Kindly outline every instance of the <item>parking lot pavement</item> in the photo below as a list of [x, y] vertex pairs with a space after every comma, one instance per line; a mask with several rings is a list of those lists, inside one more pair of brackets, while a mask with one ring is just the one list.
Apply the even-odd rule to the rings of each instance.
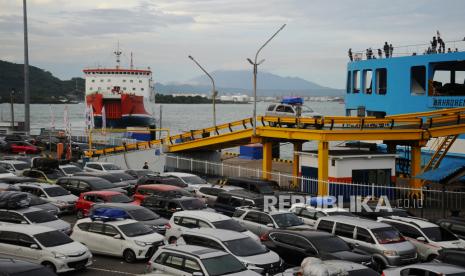
[[[95, 275], [101, 276], [112, 275], [129, 276], [134, 275], [141, 274], [145, 272], [146, 265], [147, 261], [139, 261], [135, 263], [126, 263], [122, 258], [106, 256], [102, 255], [93, 255], [93, 264], [84, 271], [69, 272], [62, 275], [78, 276], [83, 275], [90, 276]], [[71, 215], [64, 215], [59, 218], [69, 222], [73, 227], [76, 220], [75, 214]]]

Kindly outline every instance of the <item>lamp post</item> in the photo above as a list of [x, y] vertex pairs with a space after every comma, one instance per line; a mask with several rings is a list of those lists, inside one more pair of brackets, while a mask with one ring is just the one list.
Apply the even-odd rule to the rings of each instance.
[[215, 83], [213, 78], [198, 62], [190, 55], [187, 57], [192, 60], [204, 73], [208, 76], [212, 83], [212, 95], [213, 113], [213, 124], [216, 128], [216, 109], [215, 100], [217, 93], [215, 86]]
[[10, 92], [10, 98], [11, 114], [11, 127], [13, 132], [14, 130], [14, 120], [15, 122], [14, 117], [14, 98], [15, 92], [16, 92], [14, 88], [12, 88]]
[[253, 87], [254, 91], [253, 94], [254, 98], [253, 117], [253, 136], [256, 136], [256, 112], [257, 92], [257, 81], [258, 65], [262, 64], [264, 62], [264, 58], [259, 62], [257, 62], [258, 56], [262, 49], [286, 26], [286, 24], [283, 24], [264, 44], [260, 47], [256, 53], [254, 61], [253, 61], [249, 58], [247, 58], [247, 60], [252, 66], [253, 64]]
[[28, 45], [28, 39], [27, 16], [27, 11], [26, 0], [23, 0], [23, 9], [24, 31], [24, 97], [25, 113], [24, 126], [25, 130], [29, 135], [30, 129], [30, 102], [29, 79], [29, 68]]

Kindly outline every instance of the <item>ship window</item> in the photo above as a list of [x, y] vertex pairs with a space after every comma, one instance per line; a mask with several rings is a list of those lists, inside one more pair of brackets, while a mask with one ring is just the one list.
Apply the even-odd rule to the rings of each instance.
[[376, 70], [376, 92], [381, 95], [385, 95], [387, 91], [387, 71], [385, 68], [381, 68]]
[[100, 82], [103, 82], [105, 80], [101, 79]]
[[92, 79], [92, 82], [95, 82], [95, 79]]
[[110, 90], [110, 87], [107, 87], [107, 90]]
[[363, 73], [364, 84], [363, 89], [364, 89], [364, 93], [369, 94], [373, 93], [372, 92], [372, 70], [364, 70]]
[[144, 91], [144, 88], [141, 88], [141, 91]]
[[133, 83], [133, 80], [130, 80], [131, 83]]
[[123, 78], [123, 82], [126, 82], [125, 78], [124, 80]]
[[107, 79], [107, 82], [111, 82], [111, 79]]
[[139, 80], [139, 83], [142, 83], [142, 80]]
[[137, 89], [133, 87], [132, 90], [135, 91]]
[[127, 90], [127, 88], [125, 87], [123, 87], [123, 90]]
[[351, 89], [351, 71], [348, 71], [347, 74], [346, 92], [349, 93], [350, 93]]
[[89, 90], [93, 90], [93, 87], [90, 87]]
[[359, 70], [355, 70], [354, 72], [353, 70], [353, 76], [352, 80], [353, 86], [353, 93], [359, 93], [360, 91], [360, 87], [359, 74]]
[[415, 66], [411, 67], [411, 93], [414, 94], [425, 94], [426, 90], [426, 67], [424, 66]]

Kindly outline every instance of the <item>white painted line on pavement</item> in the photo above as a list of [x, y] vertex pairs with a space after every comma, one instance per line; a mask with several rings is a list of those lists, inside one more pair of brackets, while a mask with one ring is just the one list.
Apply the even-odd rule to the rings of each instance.
[[137, 275], [139, 274], [130, 273], [121, 271], [111, 270], [99, 268], [91, 267], [87, 267], [88, 270], [94, 270], [106, 272], [119, 274], [128, 275], [135, 276], [133, 275]]

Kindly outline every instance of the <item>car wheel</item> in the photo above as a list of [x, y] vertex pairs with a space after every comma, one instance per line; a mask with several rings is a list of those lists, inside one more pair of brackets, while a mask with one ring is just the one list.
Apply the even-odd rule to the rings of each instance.
[[43, 262], [42, 265], [47, 268], [51, 270], [52, 272], [56, 273], [56, 268], [54, 264], [50, 262]]
[[437, 258], [437, 255], [433, 254], [431, 255], [429, 255], [426, 260], [428, 262], [430, 262]]
[[123, 257], [126, 262], [131, 263], [135, 262], [136, 260], [136, 256], [134, 252], [130, 249], [126, 249], [123, 253]]
[[78, 210], [76, 215], [77, 217], [77, 219], [81, 219], [84, 218], [84, 214], [83, 214], [82, 210]]
[[177, 239], [177, 238], [173, 236], [168, 239], [169, 244], [173, 244], [176, 243]]
[[373, 269], [378, 272], [382, 272], [386, 267], [385, 262], [378, 258], [375, 258], [374, 261], [373, 265]]

